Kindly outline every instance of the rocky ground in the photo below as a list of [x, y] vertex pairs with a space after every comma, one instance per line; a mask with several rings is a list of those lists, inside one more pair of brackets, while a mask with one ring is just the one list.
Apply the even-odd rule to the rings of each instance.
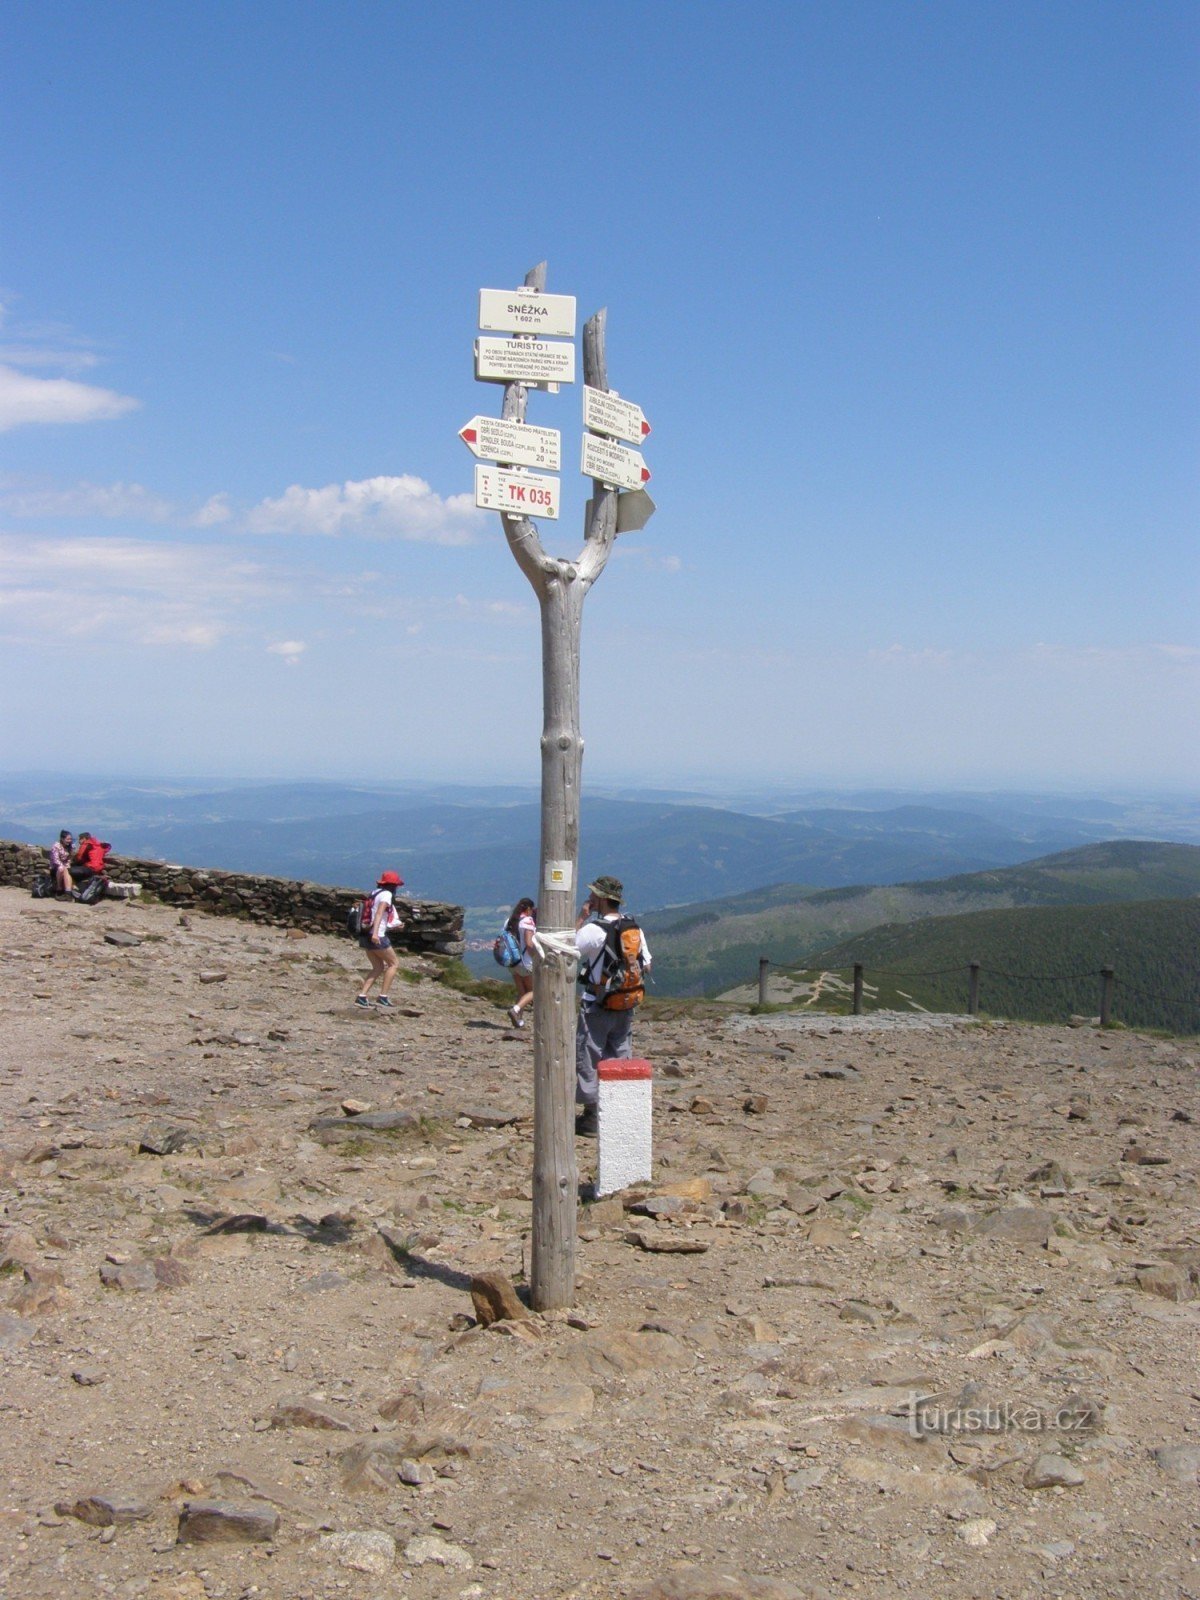
[[[655, 1064], [655, 1182], [645, 1190], [581, 1206], [578, 1303], [570, 1314], [476, 1323], [471, 1276], [492, 1271], [522, 1282], [531, 1216], [531, 1042], [493, 1005], [435, 983], [436, 966], [408, 959], [392, 1016], [352, 1008], [359, 954], [346, 940], [298, 936], [138, 903], [81, 908], [0, 889], [0, 1365], [0, 1594], [14, 1597], [497, 1597], [627, 1596], [690, 1600], [909, 1593], [956, 1597], [1200, 1595], [1199, 1163], [1196, 1043], [1069, 1027], [863, 1025], [808, 1018], [641, 1014], [636, 1043]], [[582, 1177], [594, 1172], [595, 1145], [578, 1142]]]

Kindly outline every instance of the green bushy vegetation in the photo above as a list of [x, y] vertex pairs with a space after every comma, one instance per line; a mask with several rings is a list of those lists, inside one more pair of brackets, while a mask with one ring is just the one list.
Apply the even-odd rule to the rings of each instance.
[[1019, 865], [920, 882], [817, 890], [788, 884], [647, 915], [655, 958], [655, 988], [660, 995], [716, 994], [755, 981], [760, 956], [766, 956], [775, 968], [801, 965], [831, 945], [879, 926], [1017, 907], [1092, 905], [1200, 896], [1200, 846], [1125, 840], [1086, 846]]
[[[833, 946], [805, 961], [807, 967], [845, 972], [858, 962], [864, 966], [869, 1005], [960, 1012], [966, 1010], [969, 963], [981, 963], [980, 1006], [985, 1013], [1022, 1020], [1055, 1021], [1072, 1014], [1095, 1015], [1099, 1009], [1102, 967], [1112, 967], [1117, 975], [1112, 1018], [1132, 1026], [1158, 1028], [1179, 1034], [1200, 1033], [1200, 978], [1196, 958], [1200, 947], [1200, 899], [1147, 901], [1127, 904], [1011, 908], [881, 927]], [[849, 1009], [845, 997], [838, 997], [837, 1010]]]

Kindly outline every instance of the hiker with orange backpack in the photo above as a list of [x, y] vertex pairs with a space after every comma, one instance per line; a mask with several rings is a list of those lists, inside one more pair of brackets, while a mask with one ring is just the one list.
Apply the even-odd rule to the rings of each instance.
[[596, 1137], [598, 1125], [599, 1061], [632, 1058], [632, 1027], [634, 1010], [644, 997], [644, 978], [652, 963], [644, 934], [633, 917], [622, 916], [623, 884], [607, 874], [589, 885], [589, 896], [577, 920], [575, 941], [579, 956], [579, 982], [583, 985], [576, 1032], [576, 1101], [582, 1108], [575, 1130], [582, 1137]]
[[370, 898], [359, 939], [360, 946], [366, 951], [371, 969], [356, 998], [355, 1004], [361, 1008], [370, 1008], [370, 990], [377, 980], [381, 986], [377, 1004], [382, 1009], [392, 1008], [389, 992], [399, 969], [398, 959], [389, 937], [405, 926], [396, 909], [396, 891], [403, 886], [403, 880], [396, 872], [388, 870], [382, 873]]

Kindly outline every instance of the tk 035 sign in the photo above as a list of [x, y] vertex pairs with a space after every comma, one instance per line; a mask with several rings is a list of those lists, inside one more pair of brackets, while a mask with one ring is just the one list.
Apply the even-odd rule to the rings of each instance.
[[558, 519], [560, 510], [560, 484], [558, 479], [525, 472], [509, 471], [499, 467], [477, 465], [475, 469], [475, 503], [477, 507], [501, 512], [509, 515]]

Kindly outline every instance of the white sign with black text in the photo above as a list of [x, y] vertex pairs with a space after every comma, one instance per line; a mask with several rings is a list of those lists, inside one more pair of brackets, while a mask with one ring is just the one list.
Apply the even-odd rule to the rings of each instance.
[[475, 341], [476, 378], [483, 381], [573, 383], [575, 379], [575, 345], [569, 342], [528, 339], [480, 338]]
[[527, 289], [513, 290], [480, 289], [479, 294], [479, 327], [488, 332], [532, 333], [540, 337], [544, 336], [573, 338], [576, 330], [576, 300], [574, 296], [536, 293]]

